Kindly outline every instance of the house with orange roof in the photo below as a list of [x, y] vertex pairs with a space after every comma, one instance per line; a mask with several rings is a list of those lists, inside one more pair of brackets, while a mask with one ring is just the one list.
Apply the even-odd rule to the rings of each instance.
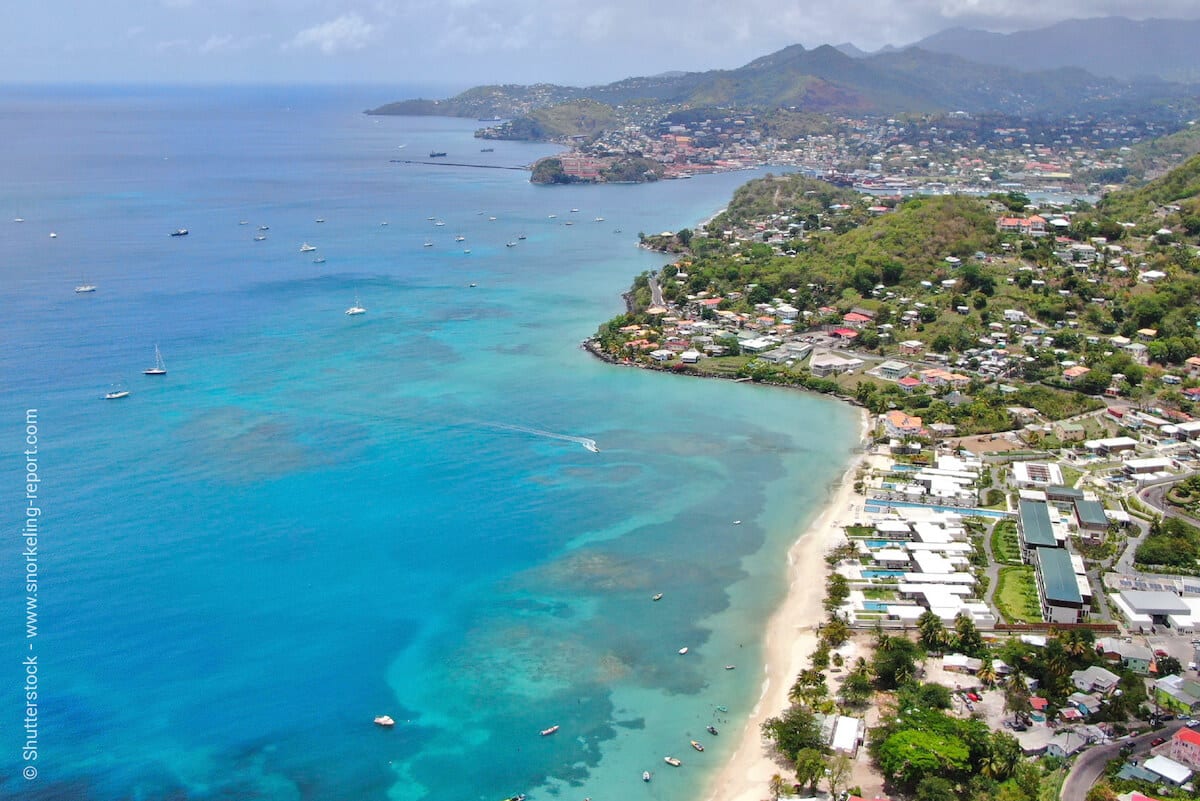
[[1091, 372], [1089, 367], [1081, 365], [1076, 365], [1063, 370], [1063, 378], [1069, 383], [1075, 383], [1077, 380]]
[[892, 410], [881, 416], [887, 434], [891, 437], [920, 436], [925, 435], [922, 418], [909, 415], [900, 410]]

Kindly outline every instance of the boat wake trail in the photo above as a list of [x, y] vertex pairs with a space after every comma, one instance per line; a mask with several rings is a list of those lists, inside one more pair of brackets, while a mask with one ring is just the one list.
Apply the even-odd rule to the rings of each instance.
[[493, 428], [547, 438], [578, 443], [583, 447], [591, 452], [598, 453], [599, 449], [594, 439], [551, 432], [522, 426], [499, 423], [483, 423], [481, 424]]

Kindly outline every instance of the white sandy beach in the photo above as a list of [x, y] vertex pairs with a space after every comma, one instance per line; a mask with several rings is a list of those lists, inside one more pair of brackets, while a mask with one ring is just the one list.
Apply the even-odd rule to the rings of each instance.
[[[853, 460], [822, 512], [800, 536], [788, 551], [789, 593], [768, 622], [764, 638], [765, 670], [763, 693], [744, 725], [737, 750], [714, 779], [705, 797], [713, 801], [760, 801], [771, 798], [770, 783], [772, 775], [781, 774], [790, 783], [791, 775], [773, 760], [760, 733], [762, 722], [787, 708], [788, 692], [796, 675], [805, 667], [818, 642], [815, 628], [824, 618], [823, 602], [828, 568], [824, 559], [826, 552], [843, 538], [843, 526], [849, 522], [849, 512], [857, 497], [853, 489], [856, 470], [866, 457], [862, 454]], [[869, 420], [863, 411], [863, 436]]]

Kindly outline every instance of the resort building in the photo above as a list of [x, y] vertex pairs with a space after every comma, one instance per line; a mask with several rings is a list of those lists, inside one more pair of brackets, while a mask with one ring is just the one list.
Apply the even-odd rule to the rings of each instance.
[[1075, 521], [1081, 536], [1090, 541], [1100, 541], [1107, 532], [1109, 522], [1103, 506], [1100, 502], [1093, 500], [1080, 499], [1075, 501], [1074, 507]]
[[918, 436], [923, 435], [923, 423], [922, 418], [909, 415], [899, 410], [892, 410], [881, 416], [887, 436], [893, 437]]
[[1069, 553], [1065, 549], [1054, 547], [1039, 547], [1034, 550], [1034, 562], [1036, 569], [1037, 584], [1044, 620], [1053, 623], [1075, 623], [1082, 622], [1087, 613]]
[[1060, 485], [1063, 480], [1062, 474], [1058, 465], [1049, 463], [1025, 462], [1016, 462], [1011, 465], [1013, 478], [1019, 488], [1043, 488], [1052, 485]]
[[1043, 548], [1052, 549], [1057, 548], [1059, 544], [1053, 531], [1047, 505], [1036, 501], [1020, 500], [1018, 506], [1018, 517], [1022, 558], [1027, 563], [1032, 563], [1035, 549]]
[[810, 370], [814, 376], [823, 377], [850, 372], [862, 366], [864, 362], [860, 359], [842, 357], [832, 353], [825, 352], [818, 354], [814, 353], [810, 360], [809, 365]]

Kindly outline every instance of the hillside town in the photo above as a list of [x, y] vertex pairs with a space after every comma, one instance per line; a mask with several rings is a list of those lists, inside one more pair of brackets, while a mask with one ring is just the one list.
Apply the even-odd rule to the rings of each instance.
[[[803, 198], [798, 207], [744, 213], [785, 179], [769, 179], [697, 230], [643, 236], [643, 246], [676, 256], [663, 270], [638, 277], [626, 299], [630, 312], [603, 326], [586, 347], [614, 363], [682, 373], [796, 386], [840, 396], [870, 410], [868, 446], [855, 476], [853, 500], [834, 510], [842, 536], [828, 551], [828, 592], [819, 645], [789, 695], [793, 706], [763, 728], [796, 776], [790, 795], [822, 798], [812, 764], [839, 776], [826, 787], [854, 798], [914, 797], [925, 799], [980, 797], [1007, 787], [1007, 797], [1035, 799], [1191, 798], [1200, 760], [1200, 492], [1200, 360], [1194, 336], [1200, 313], [1189, 304], [1170, 314], [1153, 302], [1164, 286], [1187, 282], [1198, 251], [1179, 205], [1165, 204], [1113, 224], [1080, 205], [1039, 204], [1014, 192], [970, 202], [834, 195], [814, 182], [791, 185], [781, 194]], [[837, 265], [836, 241], [864, 233], [866, 242], [902, 227], [915, 207], [933, 218], [972, 217], [975, 252], [956, 247], [915, 256], [888, 280], [860, 280]], [[962, 744], [961, 757], [950, 758], [946, 739]]]

